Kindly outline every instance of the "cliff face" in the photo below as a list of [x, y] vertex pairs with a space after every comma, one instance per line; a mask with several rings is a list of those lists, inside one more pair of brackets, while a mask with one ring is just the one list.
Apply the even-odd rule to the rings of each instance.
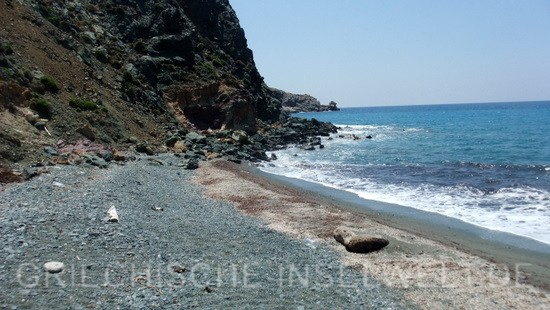
[[[136, 55], [131, 50], [126, 66], [132, 66], [132, 76], [148, 85], [174, 109], [179, 111], [194, 125], [200, 129], [236, 128], [254, 131], [256, 117], [265, 120], [276, 120], [280, 112], [278, 103], [269, 98], [269, 92], [255, 66], [251, 51], [247, 46], [246, 38], [235, 14], [227, 0], [188, 0], [184, 1], [162, 1], [158, 2], [142, 1], [99, 2], [100, 8], [104, 7], [107, 12], [115, 12], [100, 19], [113, 35], [122, 39], [124, 44], [134, 49]], [[136, 90], [131, 99], [147, 101], [147, 96]]]
[[271, 88], [274, 97], [279, 101], [281, 101], [283, 111], [287, 113], [308, 112], [338, 111], [339, 109], [336, 102], [332, 101], [327, 105], [322, 105], [319, 100], [314, 97], [310, 95], [304, 94], [303, 95], [290, 93], [280, 90], [273, 88]]
[[252, 53], [248, 48], [244, 32], [227, 0], [163, 0], [154, 2], [141, 0], [58, 1], [44, 0], [2, 0], [0, 4], [0, 18], [3, 22], [0, 31], [0, 89], [10, 89], [0, 96], [0, 123], [3, 128], [10, 128], [0, 135], [0, 160], [18, 161], [33, 152], [33, 146], [51, 144], [60, 139], [71, 141], [84, 136], [103, 143], [124, 143], [128, 140], [144, 140], [154, 144], [180, 128], [197, 129], [243, 129], [249, 132], [255, 132], [257, 119], [269, 123], [279, 120], [281, 112], [281, 103], [264, 83], [254, 64]]

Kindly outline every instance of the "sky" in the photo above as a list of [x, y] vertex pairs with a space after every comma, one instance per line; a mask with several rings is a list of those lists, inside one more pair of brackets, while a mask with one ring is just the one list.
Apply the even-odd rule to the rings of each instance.
[[417, 0], [372, 1], [368, 0], [229, 0], [244, 29], [258, 69], [269, 86], [295, 93], [312, 95], [325, 104], [334, 99], [340, 107], [424, 104], [500, 102], [550, 100], [550, 0]]

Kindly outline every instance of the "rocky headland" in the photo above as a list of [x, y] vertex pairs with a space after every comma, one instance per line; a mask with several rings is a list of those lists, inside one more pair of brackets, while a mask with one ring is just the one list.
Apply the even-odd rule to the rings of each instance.
[[[174, 152], [194, 161], [225, 157], [233, 161], [246, 160], [270, 160], [264, 152], [296, 143], [312, 149], [320, 144], [316, 138], [337, 131], [331, 124], [290, 118], [283, 104], [288, 96], [268, 87], [258, 71], [237, 17], [227, 0], [187, 1], [92, 1], [2, 0], [0, 4], [0, 17], [4, 22], [0, 29], [0, 127], [0, 166], [21, 168], [27, 166], [88, 161], [99, 166], [124, 153], [135, 151], [143, 153]], [[102, 146], [102, 151], [97, 151], [91, 144]], [[68, 150], [67, 145], [85, 146]]]
[[335, 111], [339, 111], [339, 109], [336, 102], [332, 101], [326, 105], [322, 105], [319, 100], [312, 96], [307, 94], [294, 94], [277, 89], [271, 87], [274, 97], [281, 101], [283, 113], [284, 112], [288, 114], [300, 112], [316, 112]]

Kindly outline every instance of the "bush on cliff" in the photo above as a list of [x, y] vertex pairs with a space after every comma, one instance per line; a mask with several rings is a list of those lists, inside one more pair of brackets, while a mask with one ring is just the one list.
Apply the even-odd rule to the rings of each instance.
[[55, 80], [52, 77], [48, 76], [44, 76], [40, 78], [40, 82], [43, 84], [47, 91], [54, 92], [54, 93], [59, 91], [59, 86]]
[[97, 104], [93, 102], [94, 101], [79, 99], [74, 98], [70, 99], [69, 104], [71, 107], [76, 108], [80, 110], [87, 111], [97, 110], [99, 108]]

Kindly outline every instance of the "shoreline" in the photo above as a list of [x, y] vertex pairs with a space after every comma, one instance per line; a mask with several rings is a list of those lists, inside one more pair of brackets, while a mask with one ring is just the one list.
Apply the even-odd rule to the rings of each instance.
[[414, 234], [480, 257], [496, 263], [506, 264], [514, 274], [516, 264], [522, 264], [522, 271], [529, 274], [526, 282], [550, 292], [550, 245], [531, 238], [501, 231], [492, 230], [454, 218], [437, 213], [428, 212], [404, 206], [382, 202], [364, 199], [353, 193], [307, 181], [268, 173], [254, 167], [248, 166], [246, 170], [260, 177], [268, 179], [281, 186], [294, 186], [310, 199], [329, 204], [333, 208], [337, 208], [369, 216], [376, 222]]
[[[198, 170], [190, 171], [179, 167], [180, 158], [169, 154], [151, 157], [141, 157], [122, 166], [100, 169], [88, 165], [59, 167], [26, 182], [6, 186], [0, 193], [0, 237], [4, 245], [5, 263], [0, 266], [4, 279], [0, 288], [11, 293], [0, 300], [0, 306], [16, 305], [31, 308], [49, 307], [53, 309], [60, 305], [90, 305], [102, 309], [118, 307], [179, 309], [185, 305], [199, 307], [215, 304], [222, 307], [253, 308], [260, 306], [293, 308], [317, 305], [321, 308], [405, 308], [437, 309], [450, 308], [483, 309], [543, 309], [550, 303], [550, 295], [547, 290], [535, 287], [522, 266], [520, 276], [505, 264], [490, 261], [457, 249], [455, 244], [434, 241], [402, 225], [398, 229], [382, 221], [379, 216], [356, 212], [337, 199], [313, 193], [289, 183], [262, 175], [253, 167], [220, 160], [204, 162]], [[381, 251], [364, 254], [349, 253], [332, 236], [334, 227], [345, 226], [359, 234], [384, 237], [391, 243]], [[47, 275], [40, 266], [47, 261], [62, 261], [67, 268], [59, 274]], [[114, 204], [121, 218], [119, 223], [108, 223], [105, 213]]]
[[[348, 210], [376, 216], [379, 221], [392, 226], [404, 221], [409, 225], [414, 225], [415, 229], [411, 232], [421, 233], [422, 229], [426, 230], [433, 228], [443, 232], [447, 229], [451, 229], [464, 237], [475, 238], [495, 243], [500, 247], [510, 247], [535, 253], [550, 255], [550, 244], [529, 237], [500, 230], [494, 230], [459, 219], [448, 216], [440, 213], [427, 211], [393, 203], [362, 198], [355, 193], [311, 181], [266, 172], [258, 168], [249, 166], [244, 168], [257, 175], [269, 179], [282, 185], [294, 186], [304, 190], [314, 197], [340, 206]], [[427, 231], [427, 235], [435, 231]], [[424, 225], [430, 223], [430, 228]]]
[[[299, 180], [272, 175], [250, 166], [238, 165], [218, 161], [208, 163], [199, 169], [195, 182], [202, 184], [208, 197], [232, 202], [240, 211], [266, 221], [269, 227], [295, 238], [328, 244], [341, 253], [343, 263], [362, 270], [392, 287], [406, 289], [407, 298], [425, 308], [448, 306], [450, 302], [457, 305], [469, 305], [473, 307], [488, 307], [492, 302], [507, 307], [514, 304], [536, 308], [549, 302], [550, 278], [550, 263], [547, 249], [538, 249], [538, 242], [523, 243], [526, 239], [519, 237], [510, 244], [500, 242], [511, 235], [503, 233], [479, 234], [479, 229], [457, 231], [456, 227], [472, 225], [458, 220], [448, 220], [434, 225], [429, 219], [445, 217], [438, 214], [431, 214], [424, 218], [417, 218], [406, 212], [384, 212], [383, 207], [369, 201], [358, 202], [359, 198], [350, 193]], [[364, 255], [348, 253], [333, 240], [332, 233], [334, 227], [346, 225], [359, 233], [383, 237], [390, 240], [390, 245], [381, 251]], [[471, 295], [482, 295], [484, 300], [472, 301]], [[365, 209], [360, 203], [369, 203], [372, 209]], [[420, 212], [411, 208], [405, 208], [409, 211]]]

